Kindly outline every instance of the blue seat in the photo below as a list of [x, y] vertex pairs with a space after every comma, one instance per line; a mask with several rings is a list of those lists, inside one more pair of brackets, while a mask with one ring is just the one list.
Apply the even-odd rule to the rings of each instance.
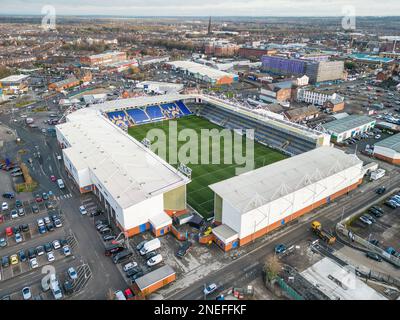
[[124, 125], [129, 126], [129, 120], [124, 111], [114, 111], [112, 112], [108, 112], [107, 115], [111, 122], [112, 122], [118, 126], [120, 127]]
[[175, 102], [178, 107], [184, 115], [188, 115], [192, 114], [192, 113], [183, 102], [179, 100]]
[[161, 110], [159, 106], [149, 106], [146, 108], [146, 112], [151, 119], [153, 120], [157, 120], [164, 119], [165, 117]]
[[150, 120], [146, 113], [141, 109], [137, 108], [133, 109], [131, 109], [127, 110], [128, 115], [131, 117], [136, 124], [144, 123], [146, 122], [150, 122]]

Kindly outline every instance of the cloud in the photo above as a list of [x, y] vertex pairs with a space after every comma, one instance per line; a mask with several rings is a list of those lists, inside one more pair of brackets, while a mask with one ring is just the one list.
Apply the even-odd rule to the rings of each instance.
[[131, 16], [225, 16], [341, 16], [343, 7], [350, 5], [354, 6], [357, 15], [394, 15], [400, 13], [400, 0], [384, 0], [380, 1], [372, 0], [112, 0], [50, 0], [46, 1], [24, 0], [0, 0], [2, 14], [40, 14], [43, 5], [53, 5], [59, 15], [108, 15]]

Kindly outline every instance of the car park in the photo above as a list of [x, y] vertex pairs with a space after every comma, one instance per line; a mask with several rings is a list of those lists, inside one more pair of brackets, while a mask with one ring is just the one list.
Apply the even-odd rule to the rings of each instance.
[[67, 272], [69, 277], [70, 277], [71, 280], [74, 280], [78, 278], [78, 274], [77, 273], [73, 267], [70, 267]]
[[33, 258], [31, 259], [30, 260], [30, 266], [33, 270], [34, 269], [39, 267], [38, 261], [37, 263], [37, 258]]
[[31, 292], [30, 287], [24, 287], [22, 290], [23, 299], [26, 300], [28, 300], [32, 298], [32, 296]]
[[372, 252], [368, 252], [367, 251], [366, 256], [369, 258], [376, 261], [381, 262], [382, 260], [382, 258], [377, 254]]

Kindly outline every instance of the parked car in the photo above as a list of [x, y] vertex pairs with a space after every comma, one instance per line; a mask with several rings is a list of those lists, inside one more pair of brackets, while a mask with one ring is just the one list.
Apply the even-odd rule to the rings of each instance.
[[102, 234], [109, 233], [112, 231], [109, 227], [103, 227], [103, 228], [98, 231]]
[[395, 256], [397, 252], [396, 251], [394, 248], [390, 247], [388, 247], [385, 251], [390, 254]]
[[44, 226], [45, 223], [43, 219], [38, 219], [37, 222], [38, 227], [43, 226]]
[[47, 258], [48, 262], [53, 262], [55, 259], [54, 254], [52, 251], [47, 253]]
[[147, 265], [150, 267], [158, 264], [163, 260], [161, 254], [157, 254], [157, 255], [153, 257], [148, 260], [147, 261]]
[[192, 242], [188, 241], [185, 241], [180, 247], [176, 254], [177, 256], [177, 257], [181, 258], [185, 256], [190, 249], [192, 245]]
[[375, 221], [377, 220], [370, 215], [368, 214], [363, 215], [373, 223], [377, 222]]
[[43, 226], [38, 227], [38, 230], [40, 234], [43, 234], [47, 232], [47, 231], [46, 227], [42, 225]]
[[147, 241], [145, 240], [141, 242], [136, 246], [136, 248], [139, 252], [143, 247]]
[[123, 267], [123, 271], [126, 272], [135, 267], [137, 267], [138, 264], [135, 262], [130, 262], [126, 264]]
[[143, 271], [139, 271], [139, 272], [135, 274], [131, 277], [130, 278], [131, 281], [133, 282], [137, 279], [143, 276], [144, 274], [144, 272]]
[[151, 258], [156, 256], [157, 255], [159, 254], [155, 251], [151, 251], [151, 252], [146, 253], [144, 258], [146, 259], [144, 260], [148, 260], [151, 259]]
[[42, 196], [40, 194], [36, 194], [35, 197], [35, 201], [38, 203], [42, 202], [43, 200]]
[[47, 193], [43, 192], [42, 195], [42, 199], [45, 200], [49, 200], [49, 195]]
[[393, 209], [396, 209], [397, 207], [397, 205], [392, 201], [388, 200], [384, 202], [385, 205]]
[[130, 269], [126, 272], [126, 276], [129, 278], [130, 278], [135, 274], [142, 271], [143, 270], [139, 267], [137, 266], [135, 267], [134, 267]]
[[275, 246], [274, 250], [275, 254], [279, 254], [285, 252], [287, 248], [286, 247], [284, 244], [279, 244]]
[[2, 194], [3, 198], [11, 199], [15, 198], [15, 194], [12, 192], [6, 192]]
[[54, 249], [53, 248], [51, 243], [48, 243], [44, 244], [44, 249], [46, 253], [50, 252]]
[[10, 261], [11, 265], [15, 265], [19, 263], [19, 260], [17, 254], [14, 254], [10, 256]]
[[70, 277], [71, 280], [74, 280], [78, 278], [78, 274], [77, 273], [73, 267], [70, 267], [67, 272], [69, 277]]
[[58, 240], [54, 240], [52, 243], [54, 249], [56, 250], [60, 248], [61, 246], [60, 241]]
[[81, 215], [86, 215], [87, 213], [87, 211], [85, 207], [84, 206], [80, 206], [79, 208], [79, 212], [80, 210]]
[[25, 262], [27, 259], [25, 252], [25, 250], [20, 250], [18, 253], [19, 259], [21, 262]]
[[383, 194], [386, 190], [386, 188], [382, 186], [383, 187], [378, 187], [380, 188], [376, 189], [376, 193], [379, 194]]
[[3, 202], [2, 205], [2, 211], [5, 211], [9, 209], [8, 203], [7, 202]]
[[54, 182], [58, 179], [53, 175], [51, 175], [50, 178], [51, 181]]
[[116, 239], [116, 236], [114, 235], [107, 234], [103, 236], [103, 241], [110, 241]]
[[31, 259], [35, 258], [36, 257], [36, 253], [35, 249], [31, 248], [32, 249], [28, 249], [28, 258]]
[[6, 235], [9, 237], [13, 235], [14, 234], [13, 229], [12, 227], [7, 227], [5, 230]]
[[43, 246], [37, 246], [36, 248], [36, 252], [37, 256], [40, 256], [44, 254], [45, 253], [44, 248]]
[[63, 253], [65, 256], [69, 256], [71, 255], [71, 251], [69, 246], [64, 246], [62, 249]]
[[32, 298], [32, 296], [31, 292], [30, 287], [24, 287], [22, 290], [23, 299], [26, 300], [28, 300]]
[[22, 201], [18, 200], [16, 200], [15, 205], [16, 208], [19, 208], [23, 207]]
[[10, 214], [12, 219], [18, 218], [18, 213], [16, 209], [12, 209]]
[[30, 266], [33, 270], [34, 269], [39, 267], [37, 260], [37, 258], [34, 258], [30, 259]]
[[372, 223], [368, 218], [363, 215], [364, 216], [362, 216], [358, 219], [360, 220], [364, 223], [368, 225], [371, 225]]
[[24, 216], [25, 215], [25, 211], [23, 207], [21, 207], [17, 209], [18, 211], [18, 215], [20, 216]]
[[62, 227], [62, 223], [60, 219], [55, 219], [54, 222], [55, 227], [58, 228]]
[[368, 252], [367, 251], [366, 256], [369, 258], [376, 261], [381, 262], [382, 260], [382, 258], [377, 254], [372, 252]]
[[31, 207], [33, 213], [39, 213], [39, 207], [35, 204], [34, 203]]
[[211, 284], [205, 287], [203, 291], [204, 295], [208, 295], [216, 291], [217, 289], [217, 285], [215, 283], [211, 283]]
[[8, 243], [7, 242], [5, 238], [0, 238], [0, 247], [4, 247], [7, 246]]
[[20, 228], [22, 232], [28, 232], [29, 230], [29, 225], [28, 224], [24, 224], [20, 226], [22, 227]]
[[15, 239], [16, 243], [20, 243], [24, 240], [23, 239], [20, 233], [16, 233], [15, 235]]
[[375, 239], [373, 239], [369, 241], [370, 243], [378, 247], [379, 247], [379, 241]]

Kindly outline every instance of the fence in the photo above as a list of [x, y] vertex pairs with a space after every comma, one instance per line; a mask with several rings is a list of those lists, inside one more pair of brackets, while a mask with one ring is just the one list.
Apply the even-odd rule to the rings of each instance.
[[304, 300], [302, 296], [300, 295], [291, 287], [281, 278], [280, 277], [276, 277], [277, 284], [281, 287], [282, 290], [292, 298], [295, 300]]

